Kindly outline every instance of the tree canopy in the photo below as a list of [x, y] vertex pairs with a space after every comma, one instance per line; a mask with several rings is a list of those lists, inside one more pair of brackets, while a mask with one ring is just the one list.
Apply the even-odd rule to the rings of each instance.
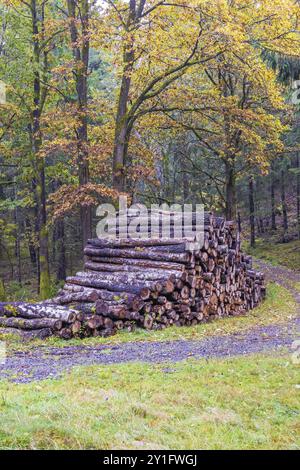
[[[249, 175], [265, 178], [268, 187], [290, 174], [296, 186], [298, 175], [297, 164], [297, 105], [290, 102], [291, 84], [282, 70], [298, 70], [300, 51], [299, 23], [300, 3], [293, 0], [264, 0], [250, 2], [246, 0], [165, 0], [0, 0], [0, 79], [6, 89], [6, 101], [0, 104], [0, 230], [1, 256], [9, 260], [15, 270], [20, 271], [11, 258], [23, 259], [26, 249], [37, 276], [41, 298], [49, 297], [50, 276], [55, 268], [58, 278], [63, 278], [66, 272], [63, 266], [72, 263], [71, 247], [84, 244], [95, 228], [94, 207], [102, 201], [115, 201], [119, 193], [126, 193], [134, 200], [149, 202], [202, 202], [210, 209], [224, 213], [230, 219], [237, 217], [237, 211], [245, 211]], [[276, 203], [274, 199], [270, 210], [274, 217]]]

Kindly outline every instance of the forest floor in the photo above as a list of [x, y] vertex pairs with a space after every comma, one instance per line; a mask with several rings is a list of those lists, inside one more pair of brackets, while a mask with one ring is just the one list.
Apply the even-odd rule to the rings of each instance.
[[159, 332], [138, 331], [131, 333], [118, 334], [111, 338], [64, 342], [52, 339], [43, 343], [23, 344], [7, 341], [8, 357], [1, 367], [0, 394], [1, 427], [0, 432], [0, 449], [300, 449], [299, 414], [299, 352], [293, 348], [293, 342], [299, 338], [300, 314], [299, 292], [300, 274], [283, 267], [274, 266], [264, 261], [257, 261], [258, 267], [266, 272], [269, 283], [267, 301], [244, 317], [232, 317], [191, 328], [172, 328]]

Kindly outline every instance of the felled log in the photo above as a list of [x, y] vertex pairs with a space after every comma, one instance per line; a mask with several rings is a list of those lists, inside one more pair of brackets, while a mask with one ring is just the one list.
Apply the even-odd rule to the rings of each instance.
[[76, 311], [70, 309], [66, 309], [56, 306], [44, 305], [40, 303], [35, 304], [31, 304], [22, 302], [15, 302], [7, 303], [0, 302], [0, 317], [4, 316], [9, 317], [14, 317], [18, 316], [22, 317], [26, 319], [44, 319], [42, 318], [55, 319], [60, 320], [66, 322], [73, 322], [76, 318]]
[[103, 316], [108, 317], [112, 319], [119, 319], [134, 320], [138, 321], [140, 318], [140, 316], [138, 312], [131, 311], [125, 306], [115, 305], [109, 304], [103, 301], [97, 301], [96, 304], [96, 313]]
[[[133, 248], [142, 247], [140, 248], [149, 247], [161, 247], [171, 245], [181, 245], [186, 242], [182, 240], [182, 238], [177, 239], [171, 238], [173, 239], [167, 238], [161, 238], [155, 239], [151, 238], [142, 239], [138, 238], [132, 239], [134, 238], [126, 239], [89, 239], [87, 245], [87, 246], [91, 245], [92, 247], [111, 248], [120, 248], [135, 247]], [[193, 238], [185, 240], [188, 241], [193, 241]]]
[[73, 334], [72, 332], [72, 328], [70, 327], [65, 327], [63, 328], [62, 328], [58, 331], [57, 336], [58, 336], [62, 339], [63, 339], [67, 340], [72, 338]]
[[106, 280], [98, 279], [92, 276], [77, 276], [68, 277], [66, 281], [70, 284], [75, 284], [98, 289], [108, 290], [112, 292], [116, 293], [116, 295], [121, 292], [128, 292], [131, 294], [139, 294], [142, 299], [149, 298], [150, 292], [149, 286], [151, 287], [153, 283], [145, 282], [135, 283], [134, 285], [127, 283], [128, 284], [123, 283], [117, 284], [112, 280]]
[[115, 257], [97, 256], [88, 257], [88, 259], [97, 263], [102, 263], [107, 266], [111, 267], [113, 271], [120, 269], [113, 266], [117, 264], [128, 267], [129, 272], [131, 266], [145, 269], [149, 268], [156, 269], [162, 269], [180, 271], [184, 271], [185, 267], [182, 263], [158, 261], [143, 259], [127, 259]]
[[92, 317], [87, 320], [87, 325], [92, 329], [96, 329], [102, 327], [104, 324], [104, 320], [102, 316], [97, 315], [93, 315]]
[[0, 317], [0, 327], [4, 327], [21, 329], [26, 330], [34, 330], [46, 328], [50, 328], [52, 330], [60, 330], [62, 327], [62, 321], [55, 319], [46, 318], [34, 319], [27, 319], [11, 317], [5, 318], [7, 317]]
[[58, 300], [60, 304], [69, 304], [75, 302], [95, 302], [99, 297], [96, 291], [85, 291], [83, 290], [82, 292], [78, 292], [64, 293], [60, 296]]
[[[128, 284], [137, 281], [155, 281], [166, 280], [173, 277], [173, 279], [177, 278], [181, 278], [185, 273], [175, 271], [171, 271], [155, 269], [141, 270], [133, 272], [126, 272], [115, 270], [113, 273], [109, 272], [103, 272], [101, 263], [87, 262], [85, 264], [86, 272], [93, 274], [93, 271], [99, 272], [98, 276], [102, 280], [107, 280], [112, 281], [117, 284], [124, 283]], [[77, 275], [82, 276], [84, 273], [77, 273]]]
[[96, 292], [98, 297], [98, 299], [107, 300], [116, 300], [123, 299], [127, 301], [130, 301], [137, 297], [133, 294], [128, 292], [120, 292], [114, 293], [114, 292], [103, 289], [92, 288], [88, 288], [84, 286], [73, 284], [66, 283], [64, 286], [64, 290], [74, 292]]
[[81, 332], [82, 326], [82, 321], [80, 321], [76, 320], [76, 321], [72, 323], [70, 329], [71, 327], [72, 336], [76, 336], [77, 335]]
[[[85, 271], [69, 277], [56, 298], [45, 302], [24, 307], [16, 305], [11, 308], [11, 314], [5, 314], [6, 307], [0, 305], [0, 317], [5, 321], [16, 321], [16, 329], [26, 321], [59, 319], [61, 323], [55, 332], [60, 338], [69, 339], [73, 337], [82, 338], [93, 336], [107, 336], [125, 328], [131, 331], [138, 325], [148, 329], [160, 330], [172, 325], [181, 326], [193, 326], [200, 322], [207, 322], [223, 316], [244, 314], [248, 310], [254, 308], [264, 298], [265, 290], [263, 275], [252, 270], [251, 258], [241, 252], [239, 235], [233, 223], [205, 213], [203, 231], [203, 246], [198, 243], [201, 238], [200, 234], [194, 232], [190, 238], [186, 238], [184, 233], [176, 239], [177, 228], [176, 224], [182, 215], [171, 214], [170, 238], [163, 238], [164, 229], [161, 225], [161, 217], [167, 215], [158, 211], [151, 222], [139, 227], [140, 233], [145, 230], [145, 236], [151, 236], [153, 225], [158, 224], [158, 239], [145, 238], [107, 239], [89, 240], [84, 251], [86, 255]], [[127, 228], [129, 221], [137, 225], [138, 221], [131, 216], [127, 219], [120, 216], [117, 221], [117, 232], [120, 233]], [[185, 228], [192, 231], [195, 227], [196, 219], [193, 214], [192, 221]], [[144, 222], [142, 217], [139, 222]]]
[[53, 332], [51, 328], [46, 328], [38, 329], [27, 331], [21, 330], [14, 327], [7, 327], [3, 328], [0, 328], [0, 335], [15, 335], [20, 338], [24, 340], [28, 340], [29, 341], [35, 339], [45, 339], [53, 335]]
[[147, 259], [157, 261], [161, 261], [166, 262], [166, 261], [187, 263], [190, 259], [188, 253], [172, 253], [147, 250], [141, 250], [127, 249], [121, 250], [110, 248], [99, 248], [101, 249], [86, 247], [84, 250], [84, 254], [90, 256], [100, 257], [104, 256], [107, 257], [111, 257], [135, 259]]

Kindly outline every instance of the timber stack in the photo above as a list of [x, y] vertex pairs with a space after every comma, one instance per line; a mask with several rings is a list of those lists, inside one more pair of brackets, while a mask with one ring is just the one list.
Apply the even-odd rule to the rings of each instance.
[[[38, 331], [40, 335], [54, 334], [62, 338], [97, 336], [109, 336], [122, 329], [132, 330], [137, 327], [160, 330], [172, 325], [181, 326], [186, 325], [191, 326], [221, 317], [241, 315], [258, 305], [265, 295], [264, 275], [252, 270], [252, 259], [241, 251], [239, 233], [233, 223], [206, 213], [203, 226], [204, 238], [199, 244], [199, 234], [190, 232], [195, 229], [196, 221], [195, 213], [191, 219], [190, 226], [184, 226], [184, 232], [179, 234], [176, 222], [179, 214], [174, 213], [170, 214], [170, 230], [167, 239], [161, 222], [163, 213], [159, 211], [154, 217], [143, 219], [139, 217], [139, 230], [145, 232], [142, 238], [116, 238], [90, 239], [84, 250], [85, 260], [85, 269], [74, 276], [68, 277], [64, 286], [57, 297], [41, 304], [35, 304], [35, 309], [21, 305], [12, 305], [19, 316], [7, 314], [8, 307], [0, 307], [0, 326], [11, 329], [18, 328], [23, 330]], [[120, 214], [117, 221], [117, 233], [121, 237], [134, 222], [134, 218]], [[151, 238], [144, 237], [151, 233]]]
[[4, 302], [0, 302], [0, 333], [5, 334], [16, 334], [24, 339], [43, 339], [53, 335], [58, 334], [67, 326], [76, 324], [76, 320], [82, 322], [84, 317], [82, 313], [74, 309], [58, 305], [54, 300], [33, 304], [35, 303], [15, 302], [10, 303]]

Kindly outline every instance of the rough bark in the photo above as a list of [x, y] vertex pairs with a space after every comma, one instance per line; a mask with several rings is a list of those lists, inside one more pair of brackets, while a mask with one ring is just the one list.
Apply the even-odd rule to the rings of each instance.
[[[26, 232], [26, 238], [28, 242], [28, 249], [31, 262], [34, 267], [37, 263], [37, 259], [36, 248], [33, 242], [33, 237], [34, 239], [35, 232], [34, 228], [33, 228], [30, 220], [27, 216], [25, 220]], [[31, 211], [34, 212], [34, 211], [35, 210]]]
[[[88, 118], [87, 114], [88, 96], [88, 84], [89, 50], [90, 46], [89, 41], [89, 4], [88, 0], [80, 0], [77, 2], [74, 0], [67, 0], [68, 10], [69, 24], [73, 55], [75, 66], [75, 79], [77, 99], [79, 125], [76, 130], [77, 146], [77, 158], [79, 185], [84, 187], [89, 181], [88, 139]], [[81, 206], [80, 212], [83, 246], [85, 246], [92, 233], [92, 211], [90, 206]], [[78, 24], [80, 24], [80, 32], [78, 29]]]
[[85, 255], [100, 257], [111, 257], [135, 259], [147, 259], [156, 261], [160, 261], [183, 262], [189, 262], [189, 255], [186, 253], [164, 253], [148, 251], [130, 250], [129, 249], [123, 250], [119, 250], [107, 248], [103, 249], [95, 249], [86, 247], [84, 251]]
[[64, 222], [63, 220], [59, 220], [58, 219], [56, 228], [57, 234], [56, 232], [57, 238], [56, 236], [57, 258], [57, 279], [58, 281], [65, 280], [66, 276], [66, 260], [65, 237], [65, 231]]
[[6, 300], [6, 295], [4, 283], [2, 279], [0, 277], [0, 302], [5, 302]]
[[50, 297], [50, 279], [49, 264], [48, 241], [46, 206], [45, 166], [44, 160], [39, 154], [42, 143], [42, 139], [40, 127], [40, 121], [44, 103], [42, 95], [41, 78], [41, 71], [42, 66], [47, 67], [47, 60], [44, 56], [44, 63], [42, 64], [40, 43], [39, 39], [44, 20], [43, 11], [38, 11], [38, 5], [36, 0], [31, 0], [32, 35], [34, 69], [33, 92], [33, 101], [32, 122], [31, 127], [32, 133], [31, 137], [33, 161], [35, 176], [35, 187], [37, 207], [37, 222], [39, 242], [39, 291], [41, 300]]
[[[126, 163], [128, 146], [128, 142], [130, 135], [130, 131], [128, 111], [128, 105], [131, 83], [131, 79], [134, 57], [134, 45], [133, 40], [128, 40], [124, 43], [123, 56], [123, 72], [121, 80], [121, 84], [119, 93], [115, 129], [113, 156], [113, 187], [117, 190], [121, 192], [125, 191], [126, 179]], [[125, 28], [128, 33], [134, 22], [138, 21], [137, 12], [136, 0], [130, 0], [128, 16]]]
[[44, 318], [42, 319], [27, 319], [10, 317], [6, 318], [4, 317], [0, 317], [0, 327], [4, 327], [21, 329], [26, 330], [34, 330], [38, 329], [49, 328], [52, 330], [60, 330], [62, 327], [62, 323], [60, 320]]
[[281, 198], [282, 210], [283, 220], [282, 224], [283, 228], [283, 241], [286, 241], [286, 237], [288, 229], [288, 222], [287, 209], [286, 198], [285, 179], [285, 173], [283, 169], [281, 172]]
[[251, 175], [249, 179], [249, 209], [250, 229], [250, 243], [251, 247], [255, 247], [255, 214], [254, 193], [254, 177]]
[[89, 257], [88, 259], [97, 263], [102, 263], [104, 268], [103, 267], [104, 272], [106, 269], [109, 271], [121, 270], [116, 264], [121, 266], [125, 270], [145, 268], [158, 269], [163, 269], [179, 271], [184, 269], [182, 264], [174, 262], [164, 262], [148, 260], [138, 259], [126, 259], [126, 263], [123, 258], [119, 258], [97, 257]]
[[300, 240], [300, 154], [298, 151], [297, 153], [297, 167], [296, 184], [297, 190], [296, 188], [297, 200], [297, 221], [298, 233], [298, 237]]
[[52, 306], [48, 304], [40, 304], [42, 303], [33, 304], [22, 302], [0, 302], [0, 316], [14, 317], [18, 317], [18, 316], [29, 319], [44, 319], [42, 318], [57, 319], [66, 322], [71, 322], [75, 320], [77, 311], [70, 309], [66, 309], [62, 307], [56, 306]]
[[273, 231], [277, 230], [276, 219], [276, 209], [275, 190], [275, 178], [273, 173], [271, 171], [271, 183], [270, 187], [271, 197], [271, 226]]
[[[37, 304], [14, 303], [13, 305], [5, 303], [0, 305], [0, 326], [4, 325], [9, 329], [23, 329], [27, 331], [47, 325], [61, 338], [68, 339], [73, 337], [104, 336], [110, 335], [121, 329], [131, 331], [136, 326], [159, 330], [171, 325], [188, 326], [223, 316], [242, 314], [256, 306], [265, 295], [265, 290], [263, 276], [252, 269], [251, 257], [244, 255], [241, 251], [235, 224], [230, 222], [221, 224], [219, 229], [214, 223], [207, 234], [202, 250], [196, 253], [173, 253], [165, 250], [176, 250], [180, 244], [149, 246], [142, 247], [139, 240], [136, 246], [103, 249], [107, 260], [107, 250], [116, 251], [123, 264], [109, 263], [109, 267], [116, 267], [115, 271], [86, 271], [69, 278], [57, 298]], [[134, 265], [126, 271], [119, 271], [120, 267], [126, 265], [132, 254], [145, 250], [150, 255], [187, 255], [185, 259], [174, 263], [183, 269], [160, 269]], [[96, 265], [102, 267], [108, 264], [95, 262], [94, 254], [90, 255], [91, 259], [89, 267]], [[98, 246], [90, 242], [91, 250], [101, 259]], [[73, 307], [69, 309], [59, 303]]]
[[9, 327], [3, 327], [5, 328], [0, 328], [0, 334], [9, 335], [15, 335], [22, 339], [23, 340], [30, 341], [36, 339], [45, 339], [53, 335], [53, 332], [51, 328], [44, 328], [32, 330], [23, 330], [15, 328]]
[[114, 240], [104, 239], [100, 239], [88, 240], [88, 245], [96, 247], [120, 248], [133, 247], [144, 247], [142, 248], [149, 247], [158, 247], [172, 245], [183, 245], [183, 241], [182, 238], [178, 239], [172, 238], [173, 239], [167, 238], [165, 239], [161, 238], [157, 239], [153, 238], [149, 239], [136, 239], [133, 238], [129, 239], [118, 239]]
[[83, 277], [79, 276], [67, 277], [67, 282], [71, 284], [75, 284], [87, 287], [92, 287], [92, 288], [108, 290], [115, 293], [122, 292], [127, 292], [140, 295], [144, 288], [148, 290], [147, 288], [153, 284], [144, 282], [138, 283], [134, 284], [136, 285], [122, 283], [117, 285], [113, 280], [105, 281], [85, 276]]
[[236, 220], [236, 210], [237, 212], [236, 203], [236, 181], [235, 172], [234, 159], [228, 158], [225, 162], [225, 200], [226, 208], [225, 206], [226, 218], [228, 220]]
[[99, 296], [96, 291], [84, 291], [82, 292], [66, 293], [63, 295], [59, 297], [59, 302], [62, 306], [64, 304], [69, 304], [75, 302], [94, 302], [98, 300]]

